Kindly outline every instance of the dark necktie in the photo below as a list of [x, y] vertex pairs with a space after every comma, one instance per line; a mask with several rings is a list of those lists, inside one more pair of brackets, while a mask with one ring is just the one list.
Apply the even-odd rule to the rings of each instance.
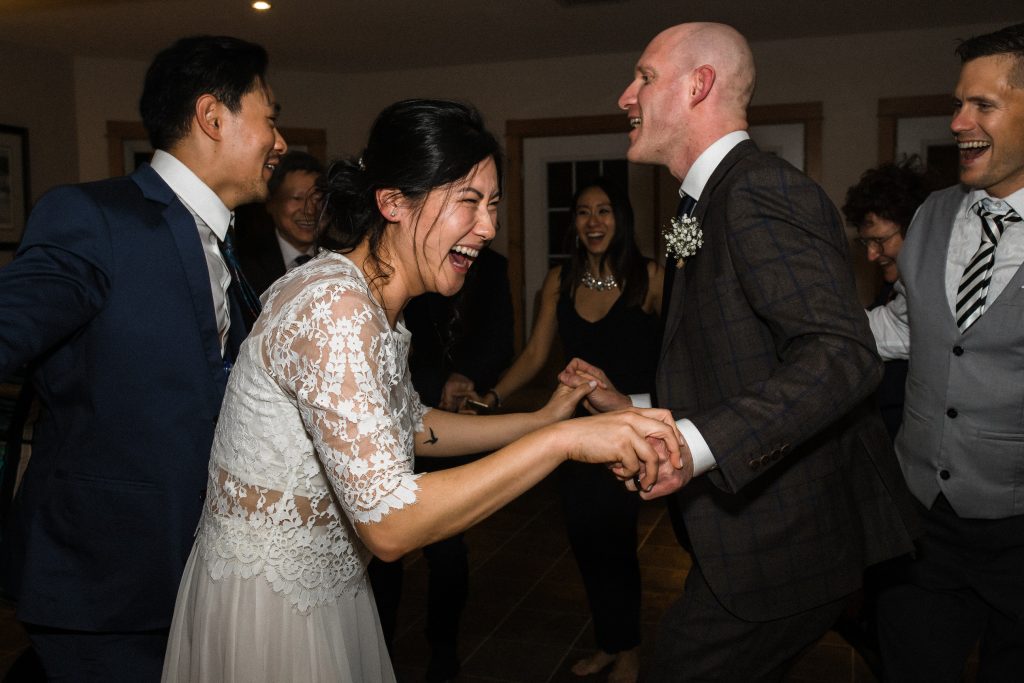
[[994, 263], [996, 247], [1001, 236], [1009, 225], [1021, 221], [1021, 217], [1010, 207], [1001, 212], [992, 210], [992, 204], [989, 199], [984, 199], [973, 208], [982, 221], [982, 236], [980, 246], [966, 267], [957, 290], [956, 309], [957, 326], [961, 332], [966, 331], [986, 310], [986, 301]]
[[253, 324], [261, 311], [261, 304], [259, 298], [247, 281], [244, 276], [233, 245], [232, 229], [228, 229], [224, 240], [218, 242], [222, 254], [231, 276], [232, 281], [228, 291], [233, 290], [240, 307], [245, 318], [246, 329], [251, 330]]
[[[665, 268], [666, 270], [664, 279], [662, 303], [661, 316], [663, 326], [666, 320], [676, 272], [678, 269], [675, 262], [671, 262], [671, 256], [666, 261]], [[691, 215], [696, 204], [696, 200], [688, 195], [684, 193], [677, 208], [677, 216], [682, 217], [687, 215]]]
[[304, 264], [308, 262], [312, 257], [308, 254], [300, 254], [293, 259], [294, 263], [296, 267]]

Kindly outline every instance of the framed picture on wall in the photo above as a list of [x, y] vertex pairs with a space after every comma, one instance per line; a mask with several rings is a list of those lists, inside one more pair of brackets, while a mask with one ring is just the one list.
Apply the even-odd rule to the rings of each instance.
[[917, 156], [937, 187], [946, 187], [958, 183], [958, 151], [950, 129], [952, 110], [952, 97], [947, 95], [880, 98], [878, 105], [879, 131], [879, 162], [900, 161], [912, 156]]
[[762, 150], [776, 155], [784, 159], [816, 181], [821, 183], [822, 165], [822, 147], [823, 107], [821, 101], [772, 105], [751, 106], [748, 112], [749, 134]]
[[29, 179], [28, 132], [26, 128], [0, 125], [0, 249], [14, 249], [20, 240], [25, 226], [29, 202]]

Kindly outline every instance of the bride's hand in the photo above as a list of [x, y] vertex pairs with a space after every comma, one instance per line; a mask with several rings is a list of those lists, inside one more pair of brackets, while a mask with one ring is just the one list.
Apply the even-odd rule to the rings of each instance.
[[618, 391], [600, 368], [594, 366], [579, 358], [573, 358], [563, 371], [559, 375], [559, 381], [566, 385], [574, 387], [589, 381], [596, 381], [597, 385], [594, 391], [589, 393], [584, 403], [585, 408], [591, 413], [598, 413], [629, 408], [632, 404], [630, 398]]
[[560, 383], [553, 392], [547, 403], [537, 412], [544, 416], [546, 423], [561, 421], [572, 416], [579, 402], [596, 387], [595, 381], [581, 383], [573, 388]]
[[582, 462], [606, 464], [620, 479], [638, 477], [643, 489], [650, 489], [657, 481], [660, 461], [664, 459], [670, 461], [679, 459], [682, 439], [670, 411], [658, 409], [639, 409], [635, 408], [568, 421], [558, 426], [565, 431], [569, 446], [568, 458]]

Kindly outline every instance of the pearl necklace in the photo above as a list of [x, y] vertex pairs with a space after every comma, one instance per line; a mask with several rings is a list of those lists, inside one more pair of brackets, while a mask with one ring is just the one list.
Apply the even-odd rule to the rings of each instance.
[[606, 291], [618, 288], [618, 284], [613, 274], [602, 278], [595, 278], [587, 268], [580, 279], [580, 284], [589, 289], [597, 291]]

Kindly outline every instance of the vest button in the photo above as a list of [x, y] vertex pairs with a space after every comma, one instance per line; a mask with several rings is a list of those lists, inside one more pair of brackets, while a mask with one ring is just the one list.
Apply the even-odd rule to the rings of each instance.
[[948, 480], [949, 479], [951, 475], [949, 471], [947, 470], [941, 470], [939, 473], [940, 478], [944, 480]]
[[964, 352], [964, 350], [961, 346], [957, 345], [958, 346], [954, 346], [952, 350], [953, 354], [957, 356], [961, 356]]
[[950, 418], [956, 418], [958, 414], [957, 410], [954, 408], [950, 408], [946, 411], [946, 415]]

